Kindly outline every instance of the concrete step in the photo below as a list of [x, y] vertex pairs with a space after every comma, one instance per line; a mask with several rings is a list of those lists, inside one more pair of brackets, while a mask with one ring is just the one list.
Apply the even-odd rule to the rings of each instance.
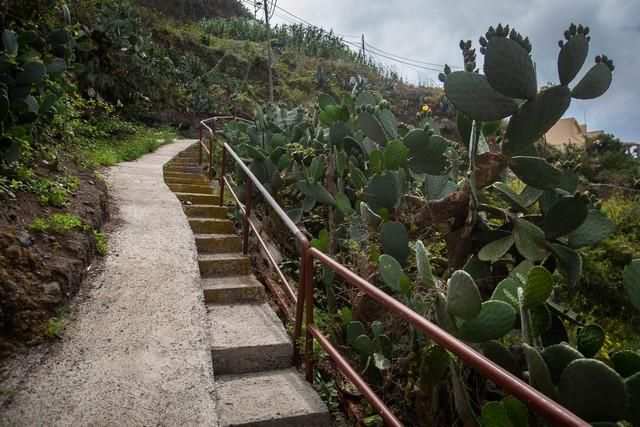
[[202, 205], [218, 205], [219, 197], [215, 195], [204, 194], [184, 193], [174, 193], [178, 198], [182, 202], [190, 202], [191, 204]]
[[209, 184], [207, 180], [204, 176], [199, 176], [201, 177], [196, 177], [192, 178], [188, 177], [165, 177], [164, 179], [166, 184], [178, 184], [201, 185], [207, 185]]
[[332, 424], [326, 407], [313, 389], [295, 369], [290, 369], [271, 371], [255, 374], [247, 374], [228, 376], [221, 376], [216, 378], [216, 385], [218, 401], [217, 408], [221, 427], [235, 426], [284, 427], [324, 427]]
[[183, 208], [187, 216], [191, 217], [208, 218], [214, 218], [225, 219], [227, 218], [228, 208], [224, 206], [198, 205], [184, 205]]
[[197, 160], [199, 159], [183, 158], [175, 158], [175, 159], [169, 162], [168, 165], [186, 166], [199, 166], [202, 164]]
[[164, 178], [188, 178], [197, 179], [204, 178], [206, 181], [206, 177], [201, 173], [196, 173], [174, 172], [169, 172], [165, 170], [164, 171]]
[[168, 184], [169, 188], [176, 193], [182, 193], [205, 194], [213, 194], [213, 188], [208, 185], [203, 185], [181, 184]]
[[265, 299], [265, 288], [253, 275], [248, 276], [234, 276], [218, 278], [212, 278], [202, 279], [202, 286], [206, 303], [215, 304], [224, 304], [247, 303], [263, 302]]
[[198, 261], [201, 277], [205, 278], [218, 277], [225, 277], [237, 275], [248, 275], [251, 271], [251, 266], [250, 259], [246, 256], [240, 253], [225, 253], [223, 254], [200, 254], [198, 257]]
[[203, 174], [203, 168], [200, 166], [177, 166], [167, 165], [164, 169], [165, 172], [175, 173], [176, 172], [180, 173], [184, 173]]
[[206, 306], [211, 326], [210, 338], [214, 372], [218, 375], [246, 373], [288, 368], [292, 365], [293, 349], [291, 341], [285, 330], [281, 321], [266, 302], [255, 304], [235, 304], [213, 305]]
[[239, 236], [231, 234], [195, 234], [196, 247], [199, 253], [223, 253], [242, 252], [242, 241]]
[[234, 236], [234, 223], [226, 219], [210, 218], [196, 218], [192, 217], [188, 219], [194, 234], [227, 234]]

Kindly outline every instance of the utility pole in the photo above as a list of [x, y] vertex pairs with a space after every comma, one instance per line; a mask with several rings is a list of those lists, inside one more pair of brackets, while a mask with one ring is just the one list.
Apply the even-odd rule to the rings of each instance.
[[269, 94], [269, 98], [270, 102], [274, 103], [273, 86], [272, 63], [271, 36], [269, 20], [269, 11], [268, 0], [263, 0], [265, 22], [267, 30], [267, 45], [268, 67], [268, 72]]
[[365, 43], [365, 38], [363, 33], [362, 35], [362, 55], [363, 63], [366, 62], [366, 58]]

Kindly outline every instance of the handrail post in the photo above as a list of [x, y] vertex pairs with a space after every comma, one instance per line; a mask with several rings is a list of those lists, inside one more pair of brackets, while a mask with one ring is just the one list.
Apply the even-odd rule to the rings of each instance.
[[309, 245], [307, 241], [299, 238], [301, 254], [299, 260], [299, 279], [298, 294], [296, 306], [295, 320], [293, 337], [294, 341], [294, 347], [293, 364], [298, 367], [300, 359], [299, 339], [301, 334], [306, 293], [306, 278], [305, 274], [306, 270], [305, 264], [305, 260], [308, 251]]
[[243, 253], [245, 256], [248, 252], [249, 223], [249, 219], [251, 212], [252, 188], [253, 184], [251, 179], [248, 177], [247, 182], [245, 202], [245, 213], [243, 227]]
[[314, 370], [313, 361], [313, 337], [308, 326], [314, 324], [313, 307], [313, 259], [308, 251], [306, 252], [304, 259], [305, 293], [306, 298], [305, 303], [306, 318], [305, 339], [305, 373], [306, 379], [309, 383], [313, 384], [313, 374]]
[[209, 180], [213, 180], [213, 141], [215, 134], [216, 126], [216, 122], [217, 121], [213, 120], [212, 127], [212, 132], [210, 136], [209, 149]]
[[219, 183], [220, 188], [219, 191], [219, 206], [224, 206], [224, 193], [225, 181], [224, 179], [226, 171], [226, 148], [223, 143], [222, 149], [221, 160]]
[[197, 164], [202, 165], [202, 156], [203, 132], [203, 128], [202, 123], [199, 127], [199, 163]]

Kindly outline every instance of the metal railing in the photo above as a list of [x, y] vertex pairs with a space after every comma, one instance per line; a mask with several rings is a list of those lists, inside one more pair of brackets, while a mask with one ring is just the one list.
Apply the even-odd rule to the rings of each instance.
[[[325, 254], [310, 246], [307, 238], [278, 204], [228, 143], [223, 142], [219, 178], [220, 186], [220, 206], [224, 204], [224, 190], [226, 186], [243, 215], [243, 253], [247, 254], [249, 239], [249, 230], [252, 230], [269, 263], [274, 269], [282, 282], [289, 303], [283, 299], [269, 280], [267, 283], [287, 317], [294, 325], [294, 343], [301, 337], [303, 323], [305, 328], [304, 353], [304, 367], [307, 381], [312, 382], [314, 369], [312, 355], [314, 339], [326, 352], [343, 375], [348, 378], [378, 412], [388, 426], [403, 426], [400, 421], [348, 361], [315, 324], [313, 309], [313, 282], [314, 260], [322, 264], [377, 302], [415, 327], [439, 345], [455, 354], [462, 360], [499, 386], [517, 398], [554, 425], [565, 426], [589, 426], [589, 424], [562, 406], [501, 367], [366, 280]], [[254, 187], [299, 243], [300, 272], [297, 295], [271, 254], [254, 221], [251, 217], [251, 209]], [[229, 155], [247, 177], [245, 200], [241, 202], [226, 175], [225, 166]], [[218, 122], [228, 120], [252, 121], [234, 116], [216, 116], [200, 122], [200, 149], [207, 148], [202, 139], [202, 130], [208, 130], [210, 142], [208, 151], [213, 158], [213, 142], [220, 129], [216, 128]], [[294, 345], [294, 364], [298, 365], [300, 360], [299, 347]], [[290, 312], [291, 305], [295, 306], [295, 317]], [[214, 165], [210, 159], [210, 171]]]

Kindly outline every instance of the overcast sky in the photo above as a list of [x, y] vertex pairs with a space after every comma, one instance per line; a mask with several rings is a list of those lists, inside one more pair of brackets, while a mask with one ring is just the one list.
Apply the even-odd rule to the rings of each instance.
[[[624, 141], [640, 142], [640, 0], [472, 0], [446, 1], [420, 0], [278, 0], [278, 6], [314, 24], [341, 34], [356, 36], [364, 33], [366, 42], [378, 48], [400, 56], [431, 63], [461, 65], [462, 59], [458, 44], [461, 39], [471, 39], [476, 49], [479, 36], [484, 34], [489, 26], [500, 22], [509, 24], [532, 41], [533, 47], [532, 55], [537, 67], [539, 86], [549, 81], [558, 83], [557, 68], [558, 41], [571, 22], [580, 23], [590, 27], [591, 42], [589, 56], [581, 74], [573, 81], [574, 85], [591, 65], [596, 54], [604, 53], [613, 59], [616, 67], [612, 84], [606, 95], [591, 101], [573, 100], [566, 116], [574, 116], [582, 123], [585, 117], [590, 130], [601, 129], [614, 134]], [[416, 82], [420, 76], [437, 84], [437, 72], [419, 69], [381, 59], [396, 66], [397, 71], [411, 82]], [[278, 16], [273, 17], [275, 23], [285, 22]], [[282, 10], [276, 10], [276, 15], [287, 16]], [[358, 39], [344, 38], [357, 43]], [[478, 54], [480, 64], [483, 56]]]

